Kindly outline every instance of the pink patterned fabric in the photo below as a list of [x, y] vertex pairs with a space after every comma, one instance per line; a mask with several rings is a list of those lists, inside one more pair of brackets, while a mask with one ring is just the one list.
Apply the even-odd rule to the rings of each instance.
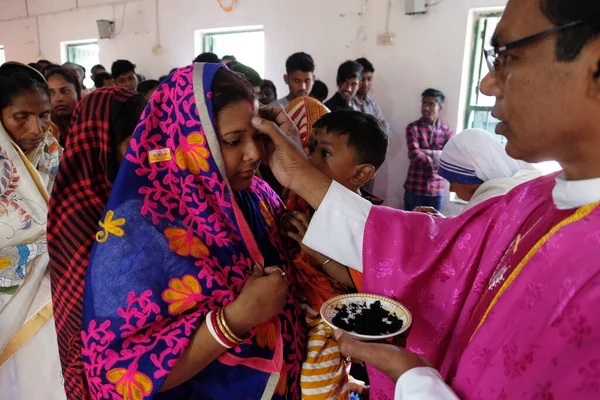
[[[423, 214], [401, 212], [374, 206], [367, 222], [364, 243], [364, 291], [392, 297], [406, 305], [414, 317], [412, 331], [408, 339], [408, 349], [430, 358], [461, 399], [600, 399], [600, 321], [597, 310], [600, 300], [600, 210], [597, 204], [566, 212], [557, 210], [550, 197], [555, 177], [545, 177], [520, 186], [505, 196], [492, 199], [455, 218], [436, 219]], [[370, 367], [371, 399], [392, 399], [394, 383]]]

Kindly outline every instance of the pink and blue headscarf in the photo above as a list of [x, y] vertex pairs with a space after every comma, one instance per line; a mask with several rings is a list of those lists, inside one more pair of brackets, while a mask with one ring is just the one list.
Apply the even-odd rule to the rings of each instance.
[[250, 189], [235, 194], [230, 190], [225, 173], [212, 107], [211, 86], [219, 65], [197, 64], [177, 71], [158, 87], [142, 117], [116, 180], [101, 222], [87, 272], [82, 334], [85, 371], [93, 398], [156, 399], [220, 399], [299, 398], [299, 377], [303, 351], [303, 338], [300, 309], [294, 300], [292, 287], [284, 311], [277, 317], [251, 331], [251, 337], [238, 348], [229, 350], [186, 383], [164, 393], [157, 393], [209, 311], [223, 307], [234, 300], [251, 274], [254, 261], [280, 266], [287, 272], [290, 268], [278, 237], [275, 220], [283, 209], [281, 201], [265, 183], [256, 177]]

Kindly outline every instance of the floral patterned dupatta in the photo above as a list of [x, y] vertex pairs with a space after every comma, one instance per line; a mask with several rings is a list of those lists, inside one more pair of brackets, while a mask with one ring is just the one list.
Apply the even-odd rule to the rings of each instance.
[[[85, 370], [93, 398], [149, 399], [154, 398], [184, 399], [297, 398], [300, 365], [303, 353], [299, 311], [291, 290], [287, 306], [278, 317], [252, 330], [250, 339], [237, 348], [229, 350], [189, 381], [167, 392], [157, 393], [208, 312], [226, 305], [238, 296], [260, 254], [246, 222], [225, 177], [220, 146], [215, 127], [210, 88], [219, 65], [197, 64], [179, 70], [162, 83], [143, 114], [117, 178], [97, 234], [86, 277], [82, 339]], [[281, 202], [267, 185], [256, 178], [245, 197], [252, 199], [261, 224], [284, 269], [289, 270], [273, 221], [282, 209]]]
[[[5, 349], [10, 340], [21, 328], [28, 316], [28, 311], [33, 302], [45, 273], [49, 259], [46, 244], [46, 229], [48, 196], [39, 174], [29, 162], [24, 154], [13, 141], [12, 141], [0, 122], [0, 322], [0, 359], [3, 359]], [[46, 302], [50, 302], [49, 295]]]

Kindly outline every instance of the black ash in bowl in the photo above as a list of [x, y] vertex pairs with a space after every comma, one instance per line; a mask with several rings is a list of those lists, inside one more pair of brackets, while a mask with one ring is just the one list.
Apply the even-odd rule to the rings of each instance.
[[366, 302], [346, 304], [336, 307], [337, 313], [332, 319], [332, 323], [337, 327], [346, 331], [369, 336], [378, 336], [391, 334], [400, 330], [403, 325], [403, 321], [383, 308], [380, 301], [376, 301], [367, 306]]

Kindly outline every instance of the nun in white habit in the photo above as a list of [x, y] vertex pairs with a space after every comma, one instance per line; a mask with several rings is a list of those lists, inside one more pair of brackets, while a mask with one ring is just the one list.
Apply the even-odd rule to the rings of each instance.
[[440, 158], [438, 174], [450, 182], [450, 191], [455, 192], [460, 199], [468, 202], [463, 212], [493, 197], [503, 195], [519, 185], [542, 175], [533, 165], [516, 160], [508, 156], [503, 145], [489, 132], [478, 129], [468, 129], [450, 139], [444, 148]]

